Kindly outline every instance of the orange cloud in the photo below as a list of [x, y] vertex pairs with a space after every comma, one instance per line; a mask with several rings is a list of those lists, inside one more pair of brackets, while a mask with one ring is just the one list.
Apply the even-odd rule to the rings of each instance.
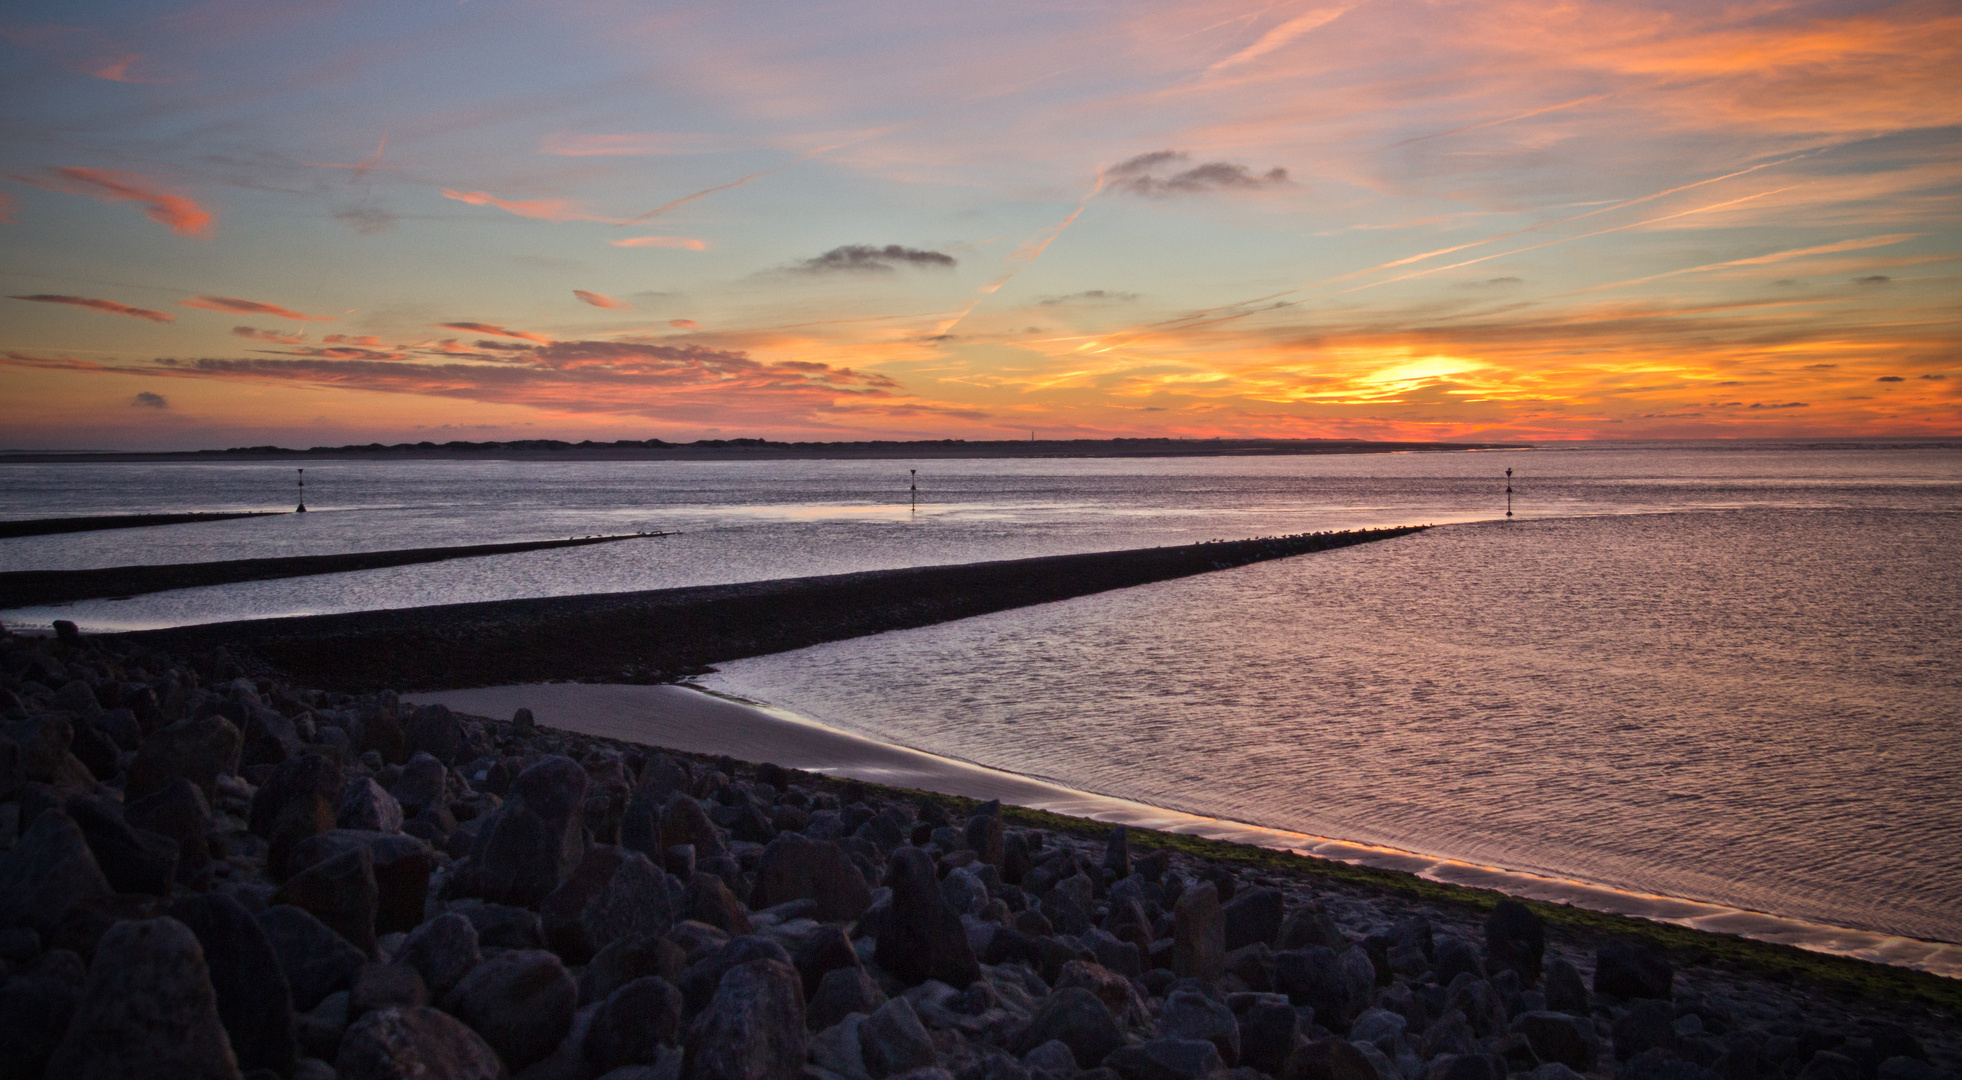
[[295, 344], [301, 342], [304, 336], [300, 334], [282, 334], [276, 331], [259, 329], [248, 326], [236, 326], [231, 330], [232, 335], [243, 338], [288, 344]]
[[507, 337], [544, 344], [551, 344], [553, 339], [533, 333], [513, 330], [493, 324], [473, 322], [454, 322], [435, 325], [442, 328]]
[[323, 342], [332, 345], [349, 345], [367, 347], [381, 347], [382, 343], [377, 337], [369, 336], [358, 337], [340, 334], [330, 334], [323, 337]]
[[608, 309], [631, 309], [631, 305], [623, 301], [599, 293], [576, 289], [572, 292], [579, 300], [592, 306]]
[[630, 248], [653, 247], [683, 249], [699, 251], [707, 249], [707, 243], [700, 239], [666, 236], [645, 236], [609, 241], [612, 246]]
[[573, 221], [588, 221], [612, 224], [625, 224], [622, 220], [595, 216], [579, 209], [573, 200], [558, 198], [530, 200], [510, 200], [500, 199], [487, 193], [441, 189], [444, 197], [472, 205], [493, 206], [521, 217], [558, 223]]
[[323, 321], [335, 321], [333, 316], [315, 316], [297, 312], [275, 305], [229, 297], [200, 296], [178, 302], [181, 306], [238, 314], [261, 314], [294, 321], [310, 322]]
[[673, 328], [685, 330], [695, 330], [700, 329], [700, 325], [696, 320], [682, 318], [670, 320], [668, 325]]
[[109, 300], [53, 294], [13, 295], [11, 299], [72, 305], [113, 314], [123, 315], [161, 323], [174, 323], [174, 316], [170, 314], [136, 307]]
[[152, 179], [139, 175], [110, 170], [75, 167], [48, 169], [41, 175], [11, 174], [15, 179], [54, 191], [83, 195], [105, 203], [132, 202], [141, 204], [147, 217], [170, 228], [176, 234], [209, 240], [214, 215], [192, 199], [160, 190]]

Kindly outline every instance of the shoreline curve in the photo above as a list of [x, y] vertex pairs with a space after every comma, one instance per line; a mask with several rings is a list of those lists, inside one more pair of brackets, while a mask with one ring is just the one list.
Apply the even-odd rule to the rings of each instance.
[[540, 725], [688, 752], [723, 755], [894, 786], [1002, 802], [1066, 815], [1262, 847], [1410, 874], [1424, 879], [1627, 916], [1962, 979], [1962, 944], [1899, 937], [1686, 899], [1617, 889], [1585, 882], [1195, 814], [1101, 794], [884, 741], [834, 727], [781, 708], [681, 684], [533, 683], [403, 694], [404, 701], [444, 704], [458, 712], [482, 716], [508, 715], [520, 707], [531, 708]]

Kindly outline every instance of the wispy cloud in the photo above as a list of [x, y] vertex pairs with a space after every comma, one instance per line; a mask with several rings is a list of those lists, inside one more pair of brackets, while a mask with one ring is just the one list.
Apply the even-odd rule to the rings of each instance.
[[272, 304], [231, 297], [202, 295], [178, 302], [181, 306], [237, 314], [256, 314], [303, 322], [315, 322], [336, 321], [334, 316], [309, 315]]
[[906, 247], [895, 243], [880, 247], [865, 245], [845, 245], [830, 250], [818, 256], [798, 261], [791, 268], [794, 272], [816, 274], [839, 273], [892, 273], [897, 265], [937, 269], [950, 269], [958, 264], [955, 258], [942, 252]]
[[1285, 21], [1265, 32], [1254, 42], [1210, 66], [1209, 71], [1215, 72], [1250, 62], [1282, 48], [1306, 34], [1336, 20], [1357, 5], [1350, 5], [1315, 8]]
[[1095, 289], [1068, 294], [1047, 297], [1038, 301], [1038, 306], [1055, 306], [1089, 304], [1127, 303], [1140, 300], [1140, 295], [1136, 293]]
[[743, 145], [740, 141], [723, 135], [694, 133], [635, 132], [611, 134], [580, 134], [558, 133], [545, 136], [539, 148], [541, 154], [575, 157], [598, 156], [658, 156], [704, 154], [736, 149]]
[[50, 190], [86, 196], [105, 203], [132, 202], [141, 205], [146, 217], [168, 227], [179, 235], [209, 240], [215, 215], [191, 198], [166, 191], [158, 182], [146, 176], [112, 170], [77, 167], [58, 167], [35, 174], [18, 173], [10, 174], [14, 179]]
[[246, 339], [288, 344], [296, 344], [304, 340], [304, 335], [299, 333], [288, 334], [246, 326], [236, 326], [231, 330], [232, 335]]
[[609, 241], [613, 246], [628, 248], [652, 247], [701, 251], [707, 248], [707, 242], [700, 239], [671, 236], [642, 236]]
[[149, 391], [137, 392], [130, 402], [130, 406], [160, 410], [167, 410], [170, 406], [165, 396]]
[[469, 332], [494, 335], [544, 344], [550, 344], [552, 339], [535, 333], [513, 330], [498, 325], [478, 322], [450, 322], [437, 325], [441, 328], [459, 330]]
[[1105, 174], [1111, 189], [1135, 195], [1153, 197], [1226, 191], [1244, 191], [1286, 185], [1289, 181], [1286, 169], [1278, 166], [1258, 175], [1244, 165], [1223, 161], [1215, 161], [1184, 168], [1191, 155], [1183, 151], [1163, 150], [1138, 155], [1106, 170]]
[[70, 305], [108, 313], [132, 317], [160, 323], [171, 323], [175, 321], [174, 315], [103, 299], [52, 294], [12, 295], [11, 299]]
[[607, 309], [631, 309], [632, 305], [624, 301], [595, 292], [575, 289], [572, 294], [584, 303], [595, 307]]
[[440, 192], [446, 198], [472, 205], [495, 207], [520, 217], [559, 223], [578, 221], [624, 224], [623, 220], [594, 215], [580, 208], [580, 204], [574, 200], [563, 198], [550, 198], [527, 200], [501, 199], [485, 192], [445, 189]]

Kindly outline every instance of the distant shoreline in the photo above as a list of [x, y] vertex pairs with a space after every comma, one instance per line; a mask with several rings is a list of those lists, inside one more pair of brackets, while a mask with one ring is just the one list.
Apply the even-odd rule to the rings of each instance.
[[1448, 452], [1536, 448], [1530, 443], [1478, 443], [1320, 439], [1206, 439], [1121, 438], [1068, 440], [780, 442], [757, 439], [703, 440], [679, 445], [656, 439], [574, 443], [557, 440], [373, 444], [297, 449], [272, 446], [239, 447], [221, 450], [139, 452], [0, 451], [0, 464], [282, 461], [299, 459], [412, 460], [642, 461], [861, 460], [983, 458], [987, 459], [1263, 456]]

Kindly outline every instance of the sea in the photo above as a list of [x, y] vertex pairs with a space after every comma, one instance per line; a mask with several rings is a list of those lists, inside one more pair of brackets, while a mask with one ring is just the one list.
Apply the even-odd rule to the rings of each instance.
[[1361, 527], [1436, 525], [1397, 539], [719, 665], [706, 687], [861, 734], [1103, 795], [1395, 853], [1625, 894], [1678, 899], [1932, 948], [1889, 952], [1896, 961], [1961, 972], [1962, 866], [1962, 440], [1882, 442], [1580, 443], [1501, 451], [1246, 457], [720, 462], [376, 461], [0, 464], [0, 518], [290, 508], [303, 465], [309, 514], [0, 541], [0, 570], [79, 568], [512, 541], [643, 531], [667, 534], [609, 544], [0, 612], [15, 629], [67, 618], [101, 632], [274, 616], [717, 583]]

